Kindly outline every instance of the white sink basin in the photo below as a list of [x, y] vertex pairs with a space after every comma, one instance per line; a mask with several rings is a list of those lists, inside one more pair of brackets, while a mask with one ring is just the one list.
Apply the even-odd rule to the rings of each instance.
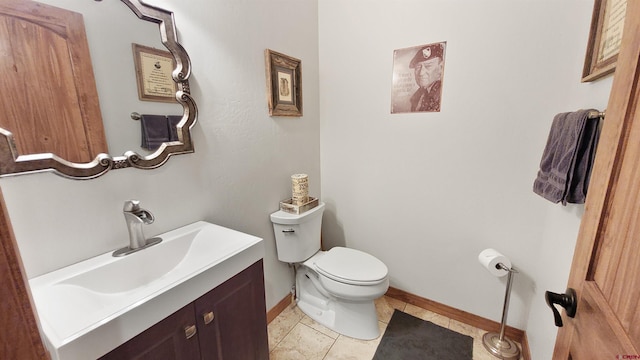
[[202, 221], [160, 235], [161, 243], [123, 257], [113, 257], [111, 252], [29, 280], [46, 344], [54, 359], [64, 359], [97, 358], [131, 338], [230, 278], [263, 257], [262, 239]]

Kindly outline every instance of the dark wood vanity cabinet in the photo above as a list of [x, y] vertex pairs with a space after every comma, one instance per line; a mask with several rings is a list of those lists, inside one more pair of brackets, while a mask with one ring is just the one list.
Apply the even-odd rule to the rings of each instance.
[[234, 359], [242, 360], [249, 359], [268, 359], [268, 344], [262, 261], [260, 261], [195, 301], [195, 310], [201, 350], [203, 359], [227, 360]]
[[122, 360], [127, 359], [150, 359], [157, 360], [163, 359], [252, 360], [269, 359], [262, 259], [246, 269], [212, 290], [104, 356], [100, 359]]
[[187, 327], [194, 324], [194, 319], [193, 304], [189, 304], [117, 348], [104, 356], [100, 359], [119, 360], [138, 359], [142, 360], [169, 359], [179, 359], [190, 360], [200, 359], [200, 354], [197, 335], [189, 338], [185, 335]]

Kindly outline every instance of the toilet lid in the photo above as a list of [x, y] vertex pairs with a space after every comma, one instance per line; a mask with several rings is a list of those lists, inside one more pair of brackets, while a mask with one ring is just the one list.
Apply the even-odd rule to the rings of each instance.
[[353, 249], [341, 247], [334, 247], [328, 251], [319, 259], [315, 262], [316, 270], [322, 274], [337, 281], [348, 283], [377, 283], [385, 279], [388, 274], [388, 270], [386, 266], [383, 262], [371, 255], [361, 251]]

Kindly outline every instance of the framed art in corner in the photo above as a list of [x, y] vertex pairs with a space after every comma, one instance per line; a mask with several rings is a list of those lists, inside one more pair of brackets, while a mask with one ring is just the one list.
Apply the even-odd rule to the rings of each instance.
[[176, 102], [177, 84], [172, 77], [172, 73], [175, 68], [175, 64], [174, 59], [170, 52], [157, 49], [133, 43], [132, 46], [134, 58], [139, 99], [143, 101], [168, 102]]
[[626, 14], [627, 0], [595, 0], [585, 62], [582, 77], [582, 82], [590, 82], [614, 72], [620, 47]]
[[267, 49], [266, 48], [265, 53], [268, 107], [270, 116], [285, 116], [298, 117], [302, 116], [302, 95], [301, 72], [301, 61], [295, 58]]

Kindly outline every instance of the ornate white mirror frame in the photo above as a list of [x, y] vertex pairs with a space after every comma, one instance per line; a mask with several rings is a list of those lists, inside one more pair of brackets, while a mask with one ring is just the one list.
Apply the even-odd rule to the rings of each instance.
[[140, 0], [122, 0], [140, 19], [158, 24], [162, 42], [172, 55], [175, 60], [175, 67], [172, 73], [173, 80], [177, 83], [176, 101], [184, 108], [182, 118], [177, 125], [178, 141], [165, 142], [154, 152], [145, 156], [133, 151], [127, 151], [121, 156], [113, 156], [103, 153], [97, 155], [95, 159], [88, 163], [76, 163], [68, 161], [51, 153], [46, 153], [22, 155], [18, 153], [14, 138], [11, 132], [0, 128], [0, 176], [8, 176], [48, 171], [52, 171], [61, 176], [76, 179], [89, 179], [98, 177], [110, 170], [132, 167], [143, 169], [152, 169], [163, 165], [172, 155], [190, 153], [194, 152], [190, 129], [194, 126], [197, 116], [197, 107], [191, 95], [188, 80], [191, 73], [191, 64], [188, 54], [178, 41], [173, 12], [149, 5]]

